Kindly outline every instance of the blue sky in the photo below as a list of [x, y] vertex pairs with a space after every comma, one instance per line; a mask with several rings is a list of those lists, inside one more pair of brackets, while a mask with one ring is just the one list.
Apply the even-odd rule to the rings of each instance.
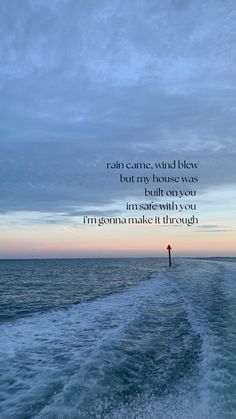
[[[203, 230], [221, 234], [221, 243], [229, 239], [222, 235], [225, 230], [234, 234], [235, 190], [236, 177], [235, 162], [236, 142], [235, 138], [236, 94], [235, 72], [236, 52], [236, 6], [234, 1], [187, 1], [183, 0], [149, 1], [140, 0], [128, 1], [63, 0], [49, 1], [12, 0], [0, 4], [0, 109], [1, 114], [0, 143], [0, 205], [2, 237], [0, 247], [3, 256], [21, 254], [21, 243], [11, 254], [11, 245], [16, 237], [26, 237], [28, 229], [39, 229], [45, 240], [50, 228], [58, 228], [63, 236], [65, 229], [80, 227], [80, 216], [86, 212], [97, 214], [119, 213], [130, 194], [130, 190], [118, 185], [115, 176], [108, 176], [105, 167], [106, 161], [156, 161], [183, 158], [200, 163], [199, 204]], [[30, 255], [30, 246], [38, 241], [35, 235], [26, 241], [24, 255]], [[131, 195], [140, 196], [140, 190], [134, 188]], [[90, 255], [89, 247], [84, 254]], [[230, 235], [231, 248], [234, 241]]]

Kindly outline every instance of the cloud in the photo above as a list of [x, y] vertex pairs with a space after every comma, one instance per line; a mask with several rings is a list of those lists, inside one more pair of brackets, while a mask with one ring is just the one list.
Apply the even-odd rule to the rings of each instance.
[[227, 232], [231, 232], [236, 231], [226, 226], [216, 225], [212, 224], [206, 225], [202, 224], [204, 225], [197, 226], [195, 227], [199, 230], [195, 230], [195, 232], [205, 232], [210, 233]]
[[[235, 27], [232, 1], [199, 1], [197, 9], [195, 1], [184, 1], [170, 0], [163, 2], [136, 0], [132, 3], [118, 0], [101, 2], [68, 0], [42, 1], [22, 0], [21, 4], [13, 0], [10, 8], [6, 1], [1, 3], [0, 17], [2, 32], [0, 47], [0, 96], [2, 112], [0, 156], [0, 186], [1, 212], [20, 211], [32, 211], [56, 213], [80, 214], [86, 206], [107, 206], [128, 196], [130, 191], [117, 183], [116, 174], [105, 171], [105, 162], [110, 161], [144, 161], [182, 158], [199, 161], [200, 191], [215, 186], [236, 184], [235, 161], [235, 74], [233, 70], [235, 61]], [[140, 195], [140, 189], [133, 187], [133, 194]]]

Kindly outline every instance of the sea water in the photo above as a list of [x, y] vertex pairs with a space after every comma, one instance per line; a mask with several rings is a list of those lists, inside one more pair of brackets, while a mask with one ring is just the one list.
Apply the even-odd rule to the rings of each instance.
[[94, 419], [142, 419], [231, 419], [236, 418], [236, 265], [234, 258], [229, 261], [176, 259], [171, 268], [166, 267], [166, 261], [161, 258], [145, 259], [17, 260], [0, 261], [0, 418], [5, 419]]

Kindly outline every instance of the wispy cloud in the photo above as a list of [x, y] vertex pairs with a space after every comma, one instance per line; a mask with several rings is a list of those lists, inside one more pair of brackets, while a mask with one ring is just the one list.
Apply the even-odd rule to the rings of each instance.
[[195, 232], [205, 232], [210, 233], [227, 232], [231, 232], [235, 231], [234, 229], [227, 227], [229, 226], [225, 226], [210, 224], [208, 225], [203, 225], [197, 226], [195, 227], [199, 230], [195, 230]]
[[[20, 2], [13, 0], [10, 7], [6, 1], [0, 4], [0, 21], [2, 32], [0, 47], [0, 95], [1, 107], [0, 186], [1, 212], [20, 211], [36, 211], [57, 214], [63, 220], [63, 213], [80, 215], [86, 206], [108, 206], [116, 200], [125, 199], [130, 192], [118, 184], [114, 173], [108, 174], [104, 168], [106, 161], [149, 161], [151, 155], [154, 160], [183, 158], [200, 161], [200, 190], [210, 189], [214, 186], [236, 184], [235, 159], [236, 146], [235, 137], [235, 89], [236, 75], [234, 71], [236, 38], [234, 1], [226, 0], [223, 4], [220, 0], [205, 2], [185, 1], [147, 2], [143, 0], [131, 2], [108, 1], [98, 2], [75, 0], [36, 1], [24, 0]], [[139, 191], [134, 187], [132, 193], [139, 195]]]

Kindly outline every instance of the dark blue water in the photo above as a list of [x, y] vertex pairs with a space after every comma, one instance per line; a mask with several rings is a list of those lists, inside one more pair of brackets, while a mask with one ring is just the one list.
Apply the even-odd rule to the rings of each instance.
[[1, 316], [0, 367], [0, 415], [1, 419], [54, 418], [112, 418], [164, 418], [206, 418], [227, 419], [236, 418], [236, 274], [236, 264], [231, 261], [176, 260], [172, 269], [166, 268], [166, 260], [154, 259], [41, 260], [21, 261], [0, 261], [0, 281], [1, 289], [0, 312]]
[[121, 291], [130, 286], [136, 284], [144, 279], [147, 279], [166, 267], [166, 261], [161, 259], [156, 259], [82, 259], [28, 260], [16, 260], [0, 261], [0, 288], [1, 292], [0, 321], [11, 319], [36, 312], [65, 307], [73, 304], [87, 301]]

